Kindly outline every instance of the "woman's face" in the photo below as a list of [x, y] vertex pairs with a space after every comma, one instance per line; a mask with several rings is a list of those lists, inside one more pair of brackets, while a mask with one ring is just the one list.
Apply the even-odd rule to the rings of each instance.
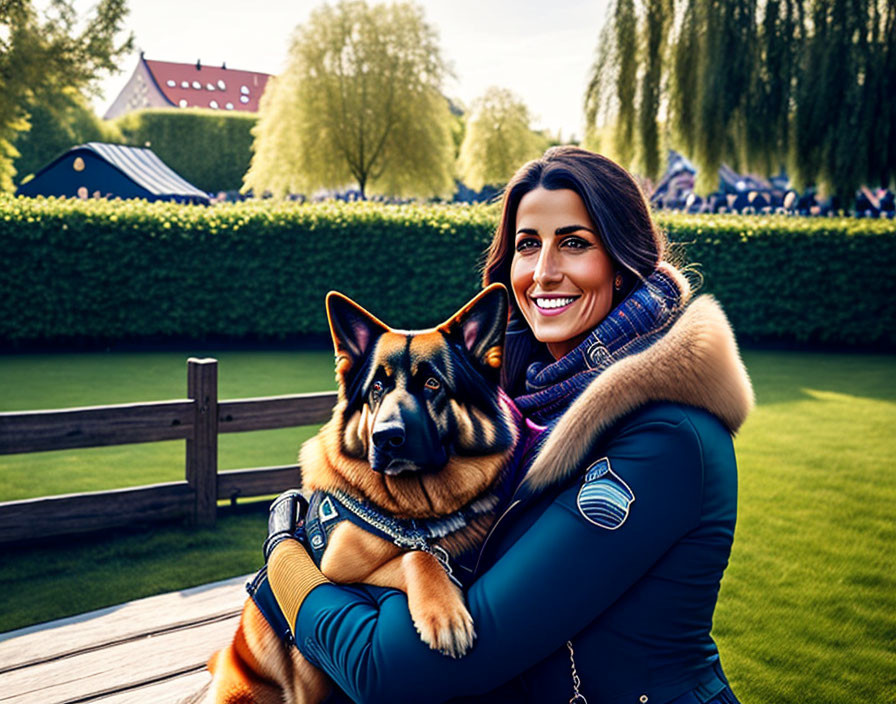
[[558, 359], [578, 345], [612, 309], [614, 267], [582, 200], [576, 192], [568, 189], [550, 190], [539, 187], [522, 196], [517, 210], [514, 254], [511, 263], [511, 284], [516, 302], [536, 338], [545, 343], [554, 358]]

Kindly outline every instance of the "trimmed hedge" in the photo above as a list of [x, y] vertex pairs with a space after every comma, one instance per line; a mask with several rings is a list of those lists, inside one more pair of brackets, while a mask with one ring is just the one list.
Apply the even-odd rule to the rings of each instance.
[[148, 146], [172, 169], [198, 188], [212, 193], [241, 189], [243, 176], [249, 169], [253, 139], [251, 131], [257, 121], [257, 115], [216, 110], [173, 109], [150, 109], [129, 113], [114, 121], [126, 143], [135, 146]]
[[[0, 340], [6, 346], [36, 342], [213, 337], [278, 339], [299, 335], [328, 333], [322, 298], [330, 288], [344, 291], [391, 325], [408, 328], [427, 327], [453, 313], [479, 287], [479, 265], [498, 218], [495, 207], [444, 205], [386, 205], [370, 203], [301, 204], [260, 201], [204, 207], [135, 201], [85, 201], [2, 197], [0, 201]], [[893, 307], [896, 228], [894, 221], [770, 217], [662, 215], [660, 221], [704, 278], [702, 290], [717, 295], [741, 338], [892, 346], [896, 341], [896, 314]]]
[[0, 198], [0, 270], [5, 271], [0, 288], [0, 339], [8, 342], [79, 338], [116, 339], [158, 337], [246, 336], [272, 338], [328, 331], [323, 300], [328, 289], [341, 289], [393, 325], [408, 328], [429, 326], [441, 316], [447, 317], [478, 289], [476, 264], [494, 226], [487, 209], [461, 206], [393, 206], [334, 203], [303, 205], [267, 201], [200, 207], [138, 201], [92, 201]]
[[702, 291], [712, 293], [719, 299], [740, 338], [758, 341], [789, 341], [867, 346], [878, 345], [892, 347], [896, 341], [896, 221], [846, 218], [811, 218], [780, 216], [700, 215], [663, 214], [659, 220], [703, 277]]

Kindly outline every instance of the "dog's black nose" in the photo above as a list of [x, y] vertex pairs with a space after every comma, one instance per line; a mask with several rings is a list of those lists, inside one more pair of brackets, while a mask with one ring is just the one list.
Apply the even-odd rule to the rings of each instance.
[[399, 448], [405, 444], [405, 430], [403, 426], [398, 424], [390, 424], [375, 428], [373, 435], [373, 441], [375, 446], [381, 450], [386, 450]]

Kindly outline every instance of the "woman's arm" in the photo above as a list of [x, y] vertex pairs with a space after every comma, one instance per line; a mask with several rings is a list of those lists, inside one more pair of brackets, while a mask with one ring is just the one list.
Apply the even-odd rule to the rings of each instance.
[[488, 692], [546, 657], [590, 623], [651, 567], [674, 543], [698, 523], [702, 496], [702, 461], [700, 440], [685, 410], [664, 404], [661, 411], [641, 412], [604, 450], [613, 473], [629, 487], [634, 496], [624, 521], [612, 530], [587, 520], [576, 504], [582, 480], [559, 495], [523, 534], [468, 590], [467, 599], [478, 636], [472, 651], [457, 661], [430, 650], [415, 633], [403, 592], [323, 584], [313, 589], [301, 605], [295, 624], [296, 642], [303, 654], [329, 674], [344, 691], [358, 702], [444, 701], [459, 696]]

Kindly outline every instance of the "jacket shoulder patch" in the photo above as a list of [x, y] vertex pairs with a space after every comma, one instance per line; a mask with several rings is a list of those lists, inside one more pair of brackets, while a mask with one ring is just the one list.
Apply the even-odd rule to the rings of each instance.
[[586, 472], [584, 480], [577, 497], [577, 506], [580, 513], [587, 521], [605, 529], [614, 530], [622, 526], [629, 514], [629, 508], [635, 497], [631, 489], [612, 469], [608, 458], [602, 458], [590, 466]]

